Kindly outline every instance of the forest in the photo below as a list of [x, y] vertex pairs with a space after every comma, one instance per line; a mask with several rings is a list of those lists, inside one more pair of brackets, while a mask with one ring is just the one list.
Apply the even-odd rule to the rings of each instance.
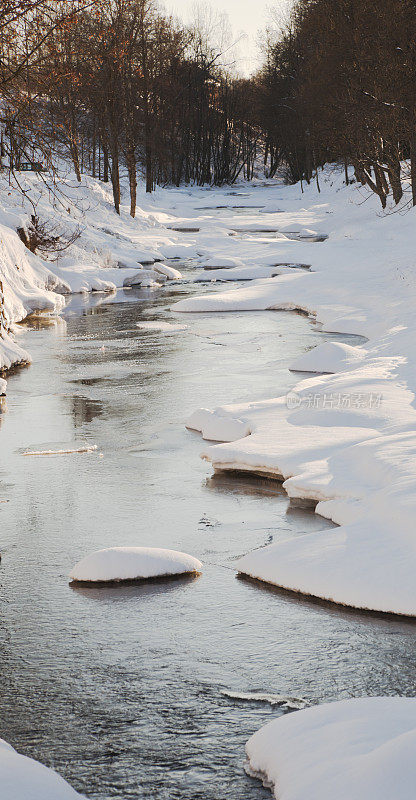
[[1, 3], [2, 161], [11, 171], [27, 161], [38, 161], [53, 171], [60, 159], [69, 159], [79, 181], [83, 171], [112, 184], [115, 210], [120, 209], [120, 167], [128, 171], [131, 215], [135, 216], [137, 175], [144, 175], [148, 193], [157, 185], [220, 185], [253, 177], [257, 163], [263, 163], [267, 178], [281, 171], [289, 182], [318, 180], [320, 168], [329, 162], [340, 162], [354, 168], [356, 178], [377, 194], [383, 207], [390, 192], [397, 204], [402, 198], [402, 162], [409, 164], [413, 205], [416, 201], [416, 99], [414, 90], [416, 65], [416, 6], [411, 0], [370, 1], [364, 5], [360, 0], [298, 0], [286, 24], [277, 31], [271, 27], [263, 37], [263, 66], [249, 78], [242, 78], [227, 66], [223, 51], [201, 24], [186, 26], [152, 0], [18, 0]]

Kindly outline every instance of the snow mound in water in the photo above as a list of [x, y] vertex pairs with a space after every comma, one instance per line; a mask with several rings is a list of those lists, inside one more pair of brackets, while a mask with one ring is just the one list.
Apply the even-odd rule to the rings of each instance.
[[275, 797], [281, 800], [374, 800], [408, 800], [413, 797], [416, 783], [416, 762], [414, 756], [416, 741], [416, 699], [396, 697], [375, 697], [349, 700], [317, 706], [280, 717], [262, 728], [248, 740], [246, 747], [250, 773], [267, 780], [272, 785]]
[[188, 419], [185, 424], [188, 429], [199, 431], [202, 435], [203, 439], [218, 442], [232, 442], [244, 437], [250, 435], [250, 426], [243, 420], [221, 415], [221, 408], [213, 412], [207, 409], [199, 409], [192, 414]]
[[139, 271], [135, 270], [134, 273], [130, 270], [122, 270], [124, 276], [122, 284], [124, 288], [139, 286], [145, 287], [154, 286], [156, 282], [163, 282], [167, 278], [160, 273], [156, 273], [152, 265], [152, 269], [140, 269]]
[[212, 257], [207, 260], [203, 262], [204, 269], [209, 270], [224, 268], [228, 268], [239, 267], [243, 266], [243, 262], [241, 258], [232, 257], [228, 257], [221, 255], [217, 255], [219, 256]]
[[292, 371], [300, 371], [322, 373], [337, 373], [359, 365], [366, 354], [363, 349], [338, 342], [326, 342], [303, 354], [290, 368]]
[[36, 761], [17, 753], [5, 740], [0, 740], [0, 772], [1, 800], [81, 800], [84, 796], [79, 794], [57, 773]]
[[200, 572], [202, 568], [201, 562], [195, 558], [182, 552], [167, 549], [143, 547], [115, 547], [97, 551], [87, 556], [74, 566], [69, 576], [71, 581], [80, 582], [116, 582], [126, 580], [140, 580], [164, 576], [177, 575]]
[[5, 379], [0, 378], [0, 396], [2, 396], [6, 394], [7, 383]]

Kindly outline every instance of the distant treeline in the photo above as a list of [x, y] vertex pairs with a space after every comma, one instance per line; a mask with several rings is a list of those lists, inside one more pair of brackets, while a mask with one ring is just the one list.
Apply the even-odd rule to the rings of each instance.
[[147, 192], [156, 185], [187, 182], [219, 184], [233, 182], [238, 176], [251, 177], [261, 133], [253, 112], [253, 84], [248, 80], [233, 78], [220, 64], [221, 54], [197, 25], [187, 27], [162, 12], [152, 0], [60, 0], [56, 2], [6, 2], [0, 28], [2, 53], [0, 77], [3, 91], [3, 150], [7, 150], [7, 164], [16, 170], [31, 154], [51, 164], [58, 154], [69, 156], [79, 181], [83, 170], [112, 183], [115, 209], [120, 208], [120, 165], [128, 171], [131, 200], [131, 215], [135, 215], [137, 174], [140, 167], [145, 175]]
[[[397, 203], [402, 199], [404, 177], [411, 177], [413, 205], [416, 200], [416, 2], [405, 0], [297, 0], [286, 28], [266, 38], [263, 68], [250, 79], [240, 79], [222, 65], [223, 54], [198, 25], [184, 25], [163, 11], [155, 0], [0, 0], [0, 77], [3, 165], [17, 171], [24, 160], [37, 159], [51, 167], [59, 157], [70, 158], [78, 180], [83, 171], [112, 183], [115, 210], [120, 208], [120, 168], [128, 171], [132, 216], [135, 212], [137, 173], [144, 172], [148, 192], [158, 185], [187, 183], [206, 184], [232, 183], [238, 176], [250, 179], [261, 155], [267, 177], [283, 170], [290, 181], [319, 179], [319, 168], [329, 162], [339, 162], [354, 169], [356, 177], [378, 195], [384, 207], [389, 192]], [[409, 176], [402, 175], [404, 159], [409, 166]]]
[[[299, 0], [295, 5], [289, 25], [283, 35], [267, 44], [265, 65], [257, 79], [262, 89], [260, 117], [265, 133], [272, 174], [285, 163], [291, 181], [310, 180], [324, 163], [337, 161], [354, 167], [356, 178], [378, 195], [384, 208], [390, 191], [396, 203], [401, 201], [403, 177], [411, 178], [413, 206], [416, 204], [416, 4], [414, 0]], [[401, 163], [405, 158], [408, 162], [406, 177], [401, 173]]]

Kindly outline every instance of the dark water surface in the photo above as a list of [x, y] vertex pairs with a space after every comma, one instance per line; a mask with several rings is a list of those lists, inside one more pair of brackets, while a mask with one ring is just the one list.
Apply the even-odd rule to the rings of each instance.
[[[172, 315], [165, 309], [175, 298], [202, 288], [188, 285], [166, 289], [156, 296], [122, 291], [113, 298], [71, 299], [64, 320], [38, 330], [24, 327], [20, 340], [33, 354], [33, 366], [9, 378], [8, 412], [2, 416], [0, 434], [0, 544], [3, 558], [0, 573], [0, 735], [22, 752], [58, 769], [76, 788], [92, 798], [124, 798], [261, 800], [271, 794], [243, 771], [245, 740], [263, 724], [284, 711], [266, 704], [235, 700], [221, 692], [262, 692], [302, 697], [311, 702], [369, 694], [415, 694], [415, 627], [410, 623], [371, 617], [301, 601], [237, 579], [232, 564], [238, 556], [281, 537], [323, 528], [328, 524], [306, 511], [291, 509], [279, 485], [248, 478], [212, 477], [210, 466], [198, 459], [202, 439], [184, 428], [184, 419], [197, 407], [272, 396], [286, 392], [298, 379], [286, 368], [300, 353], [326, 339], [303, 315], [275, 312], [211, 315]], [[70, 589], [66, 575], [74, 563], [92, 550], [114, 545], [152, 545], [183, 550], [203, 560], [204, 574], [198, 579], [107, 589]], [[22, 457], [23, 450], [73, 448], [85, 443], [98, 444], [97, 453], [47, 457]], [[190, 325], [182, 332], [138, 331], [136, 321], [158, 317]]]

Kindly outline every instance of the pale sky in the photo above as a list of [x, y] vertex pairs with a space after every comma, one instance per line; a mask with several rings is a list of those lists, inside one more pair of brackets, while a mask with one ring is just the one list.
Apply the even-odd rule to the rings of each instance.
[[[241, 34], [245, 34], [239, 45], [237, 56], [238, 61], [237, 66], [239, 72], [245, 74], [253, 72], [260, 65], [260, 56], [257, 45], [257, 35], [258, 31], [264, 30], [271, 20], [270, 9], [283, 10], [291, 0], [207, 0], [206, 4], [211, 6], [215, 10], [228, 15], [233, 31], [234, 40], [238, 39]], [[168, 12], [174, 14], [188, 22], [192, 17], [192, 8], [195, 4], [195, 0], [164, 0], [163, 4]]]

